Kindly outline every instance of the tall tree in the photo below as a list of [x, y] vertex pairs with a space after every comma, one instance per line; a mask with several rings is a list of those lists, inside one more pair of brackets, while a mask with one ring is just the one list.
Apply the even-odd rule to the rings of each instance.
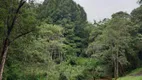
[[[21, 24], [25, 24], [23, 23], [27, 21], [23, 19], [23, 16], [28, 17], [22, 14], [22, 12], [23, 14], [25, 10], [22, 10], [22, 8], [26, 2], [26, 0], [11, 0], [13, 1], [9, 0], [5, 0], [3, 1], [1, 0], [0, 3], [1, 4], [0, 11], [2, 14], [0, 16], [2, 21], [1, 21], [3, 29], [4, 30], [0, 33], [3, 33], [2, 38], [3, 40], [2, 47], [3, 45], [1, 54], [0, 59], [1, 59], [0, 62], [0, 80], [2, 80], [2, 76], [3, 72], [6, 59], [8, 51], [8, 49], [11, 43], [12, 43], [19, 38], [33, 31], [34, 30], [29, 30], [30, 28], [24, 26]], [[33, 24], [32, 22], [30, 23], [30, 22], [26, 24]]]
[[[123, 66], [128, 64], [128, 61], [125, 53], [126, 53], [129, 48], [130, 50], [130, 46], [129, 44], [131, 40], [130, 32], [131, 30], [132, 24], [130, 20], [130, 16], [127, 14], [123, 12], [119, 12], [117, 13], [112, 15], [112, 19], [106, 22], [108, 23], [105, 23], [106, 27], [104, 27], [103, 31], [99, 32], [99, 33], [95, 39], [94, 42], [89, 45], [88, 50], [87, 52], [94, 55], [92, 55], [92, 56], [99, 60], [104, 66], [106, 66], [105, 71], [106, 73], [108, 69], [109, 74], [111, 72], [112, 68], [114, 68], [113, 71], [115, 79], [117, 79], [119, 76], [119, 72], [120, 74], [123, 69]], [[111, 66], [113, 67], [110, 67]], [[108, 76], [108, 73], [107, 74]]]
[[[67, 49], [70, 50], [67, 52], [75, 55], [77, 54], [75, 53], [81, 53], [81, 48], [85, 46], [85, 40], [80, 40], [83, 39], [85, 36], [84, 28], [86, 25], [85, 26], [86, 20], [86, 14], [84, 10], [81, 6], [77, 4], [72, 0], [45, 0], [39, 9], [39, 14], [38, 18], [42, 21], [44, 21], [49, 24], [53, 24], [60, 25], [65, 28], [64, 35], [66, 38], [66, 42], [64, 42], [70, 46], [71, 47]], [[83, 42], [84, 42], [84, 43], [80, 43]]]

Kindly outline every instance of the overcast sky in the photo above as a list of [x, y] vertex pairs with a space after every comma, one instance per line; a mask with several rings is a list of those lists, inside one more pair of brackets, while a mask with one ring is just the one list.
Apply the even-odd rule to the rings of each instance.
[[122, 11], [130, 13], [133, 9], [138, 7], [139, 5], [137, 3], [138, 0], [73, 0], [75, 1], [82, 6], [83, 6], [87, 14], [88, 20], [92, 22], [93, 20], [97, 20], [97, 21], [101, 20], [105, 18], [110, 18], [112, 14], [117, 12]]
[[122, 11], [130, 13], [133, 9], [138, 7], [139, 5], [137, 3], [138, 0], [74, 0], [75, 2], [79, 4], [83, 7], [84, 7], [85, 10], [87, 14], [88, 20], [88, 21], [93, 22], [93, 20], [97, 20], [97, 21], [101, 20], [105, 18], [110, 18], [112, 14], [117, 12]]

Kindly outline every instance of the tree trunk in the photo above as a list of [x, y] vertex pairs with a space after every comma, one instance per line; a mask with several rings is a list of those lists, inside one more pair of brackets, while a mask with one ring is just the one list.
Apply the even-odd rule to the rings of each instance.
[[119, 72], [118, 68], [119, 70], [118, 58], [118, 50], [117, 48], [116, 58], [115, 62], [116, 60], [115, 65], [115, 80], [117, 80], [117, 79], [119, 76]]
[[119, 70], [118, 61], [118, 55], [117, 53], [117, 58], [116, 69], [116, 80], [119, 76], [119, 71], [118, 68]]
[[119, 64], [118, 57], [118, 50], [117, 48], [117, 52], [116, 63], [116, 80], [119, 76], [119, 65], [118, 62]]
[[5, 39], [3, 46], [3, 49], [1, 54], [1, 58], [0, 59], [1, 59], [0, 66], [0, 80], [2, 80], [2, 76], [4, 69], [4, 67], [6, 59], [8, 48], [8, 39]]
[[114, 74], [115, 80], [117, 80], [116, 69], [117, 71], [116, 64], [116, 59], [114, 59]]

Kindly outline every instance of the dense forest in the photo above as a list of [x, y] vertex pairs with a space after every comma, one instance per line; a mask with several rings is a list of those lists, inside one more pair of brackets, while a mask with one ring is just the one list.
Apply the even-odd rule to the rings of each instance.
[[32, 0], [27, 1], [25, 0], [0, 0], [0, 53], [0, 80], [92, 80], [101, 79], [110, 80], [113, 78], [116, 80], [120, 77], [124, 76], [134, 69], [142, 67], [142, 7], [141, 5], [142, 1], [139, 1], [140, 6], [132, 11], [130, 14], [122, 11], [112, 14], [111, 18], [106, 18], [100, 21], [95, 21], [91, 23], [87, 21], [87, 15], [83, 7], [78, 4], [72, 0], [46, 0], [42, 3], [37, 3]]

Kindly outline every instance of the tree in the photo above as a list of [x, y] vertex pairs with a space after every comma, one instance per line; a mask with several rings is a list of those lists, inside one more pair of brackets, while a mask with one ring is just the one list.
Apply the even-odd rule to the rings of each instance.
[[[130, 44], [129, 44], [131, 40], [130, 32], [131, 30], [132, 24], [130, 20], [130, 18], [128, 14], [122, 12], [118, 12], [118, 13], [112, 15], [112, 19], [106, 22], [104, 25], [106, 25], [106, 27], [104, 27], [103, 31], [99, 32], [95, 38], [95, 40], [88, 46], [88, 50], [87, 53], [92, 54], [92, 57], [94, 57], [100, 61], [102, 65], [106, 66], [105, 71], [107, 75], [111, 72], [112, 68], [114, 68], [113, 71], [115, 79], [117, 79], [119, 76], [119, 72], [120, 74], [123, 70], [123, 66], [128, 64], [127, 58], [126, 55], [127, 50], [130, 49]], [[99, 29], [101, 29], [100, 27]]]
[[[2, 21], [1, 21], [3, 29], [3, 30], [2, 34], [3, 33], [2, 37], [3, 39], [2, 49], [0, 61], [0, 80], [2, 80], [2, 76], [3, 72], [6, 59], [8, 51], [8, 49], [11, 43], [12, 43], [19, 38], [27, 34], [32, 32], [33, 30], [26, 29], [27, 27], [20, 25], [20, 22], [24, 22], [24, 19], [22, 19], [24, 15], [23, 16], [22, 11], [25, 12], [22, 9], [22, 8], [26, 2], [26, 0], [16, 0], [8, 1], [10, 0], [6, 0], [4, 1], [0, 1], [0, 5], [1, 3], [2, 5], [0, 9], [1, 10], [0, 12], [2, 12], [1, 16], [0, 14]], [[20, 29], [19, 30], [19, 31], [16, 30]], [[22, 30], [23, 27], [23, 32]], [[16, 33], [17, 32], [19, 33]]]
[[138, 0], [138, 3], [141, 4], [142, 2], [142, 0]]
[[[131, 19], [134, 24], [133, 27], [134, 25], [133, 29], [134, 29], [132, 33], [130, 34], [132, 34], [134, 46], [133, 46], [135, 50], [135, 60], [137, 60], [138, 63], [133, 62], [134, 60], [132, 62], [133, 64], [134, 65], [140, 66], [142, 64], [140, 63], [142, 59], [141, 57], [142, 51], [141, 53], [142, 49], [142, 46], [139, 44], [141, 44], [141, 40], [142, 28], [142, 22], [141, 24], [142, 20], [141, 17], [142, 19], [141, 15], [142, 11], [141, 13], [142, 9], [142, 6], [141, 6], [135, 9], [131, 12]], [[134, 69], [136, 66], [132, 66]]]
[[45, 43], [42, 45], [46, 45], [45, 46], [44, 48], [40, 46], [38, 46], [44, 49], [42, 50], [44, 54], [42, 55], [47, 54], [50, 60], [54, 61], [59, 64], [61, 62], [62, 62], [66, 53], [65, 49], [64, 48], [66, 45], [62, 42], [65, 40], [63, 34], [63, 28], [59, 26], [55, 25], [51, 25], [44, 23], [46, 24], [42, 24], [38, 29], [39, 29], [39, 37], [37, 37], [38, 41], [37, 39], [36, 43], [42, 42], [39, 44]]
[[65, 43], [69, 46], [68, 51], [69, 54], [74, 55], [81, 54], [81, 50], [83, 50], [85, 43], [86, 45], [85, 40], [85, 34], [86, 36], [84, 28], [86, 27], [87, 17], [86, 19], [86, 14], [84, 10], [81, 6], [77, 4], [72, 0], [59, 0], [61, 1], [55, 0], [45, 0], [41, 6], [39, 7], [40, 11], [39, 9], [39, 14], [38, 18], [42, 21], [44, 21], [49, 24], [53, 24], [60, 25], [64, 28], [65, 28], [64, 35], [66, 39]]

